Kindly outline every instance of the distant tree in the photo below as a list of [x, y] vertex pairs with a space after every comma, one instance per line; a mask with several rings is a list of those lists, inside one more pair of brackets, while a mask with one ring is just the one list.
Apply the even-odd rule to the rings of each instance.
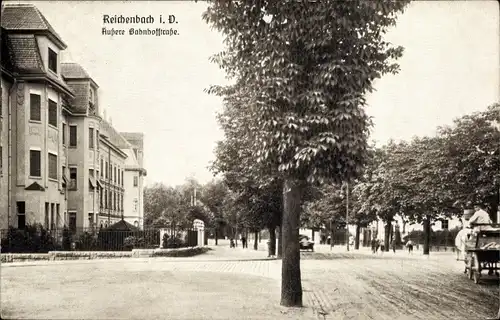
[[200, 196], [200, 200], [210, 211], [213, 216], [213, 226], [215, 229], [215, 243], [217, 246], [219, 236], [221, 235], [222, 227], [226, 226], [228, 222], [224, 210], [224, 202], [228, 195], [229, 191], [225, 183], [221, 180], [213, 180], [205, 185]]

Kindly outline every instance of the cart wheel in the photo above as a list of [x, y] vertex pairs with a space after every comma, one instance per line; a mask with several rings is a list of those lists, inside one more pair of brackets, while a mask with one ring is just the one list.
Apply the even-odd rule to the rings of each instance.
[[480, 280], [481, 276], [482, 275], [478, 272], [474, 272], [473, 275], [473, 279], [475, 284], [478, 284]]

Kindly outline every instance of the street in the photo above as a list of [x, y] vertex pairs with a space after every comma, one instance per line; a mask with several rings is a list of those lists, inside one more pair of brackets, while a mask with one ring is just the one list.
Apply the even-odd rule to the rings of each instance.
[[279, 305], [281, 260], [268, 260], [265, 252], [219, 245], [207, 254], [189, 258], [144, 258], [113, 260], [65, 261], [2, 265], [1, 286], [2, 316], [11, 318], [54, 319], [80, 318], [85, 319], [125, 318], [130, 319], [226, 319], [236, 317], [244, 319], [296, 318], [345, 319], [479, 319], [494, 315], [497, 308], [499, 291], [497, 282], [491, 281], [476, 285], [463, 274], [463, 262], [456, 262], [452, 254], [435, 254], [426, 259], [420, 255], [409, 256], [401, 252], [394, 255], [391, 251], [375, 257], [365, 250], [345, 252], [345, 248], [336, 248], [331, 252], [303, 253], [301, 264], [305, 309], [283, 309]]

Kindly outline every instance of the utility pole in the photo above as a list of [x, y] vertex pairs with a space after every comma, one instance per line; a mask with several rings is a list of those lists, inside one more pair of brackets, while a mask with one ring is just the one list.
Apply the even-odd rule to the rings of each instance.
[[349, 230], [348, 226], [349, 208], [349, 182], [347, 182], [346, 185], [346, 246], [348, 252], [349, 250]]

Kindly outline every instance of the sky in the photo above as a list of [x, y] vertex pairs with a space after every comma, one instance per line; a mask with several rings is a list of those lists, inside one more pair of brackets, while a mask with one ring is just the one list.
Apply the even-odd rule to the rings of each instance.
[[[182, 184], [188, 176], [204, 183], [214, 178], [207, 167], [213, 158], [214, 143], [224, 137], [214, 116], [222, 107], [221, 100], [204, 92], [211, 84], [226, 84], [225, 75], [216, 65], [209, 62], [209, 57], [223, 49], [222, 37], [200, 18], [206, 7], [204, 2], [176, 1], [16, 1], [4, 3], [34, 3], [66, 43], [68, 47], [62, 56], [63, 62], [77, 62], [83, 66], [99, 86], [99, 104], [118, 131], [143, 132], [145, 137], [144, 164], [148, 172], [146, 183], [162, 182], [168, 185]], [[500, 100], [500, 24], [498, 2], [492, 1], [414, 1], [399, 18], [397, 25], [385, 36], [388, 41], [406, 48], [404, 55], [398, 62], [402, 68], [397, 75], [387, 75], [374, 83], [376, 91], [367, 97], [368, 104], [367, 111], [375, 120], [371, 138], [381, 145], [390, 139], [405, 140], [414, 136], [433, 135], [438, 126], [451, 124], [453, 119], [472, 112], [484, 110], [489, 105]], [[157, 19], [154, 25], [142, 27], [173, 27], [179, 31], [177, 36], [102, 36], [102, 27], [123, 29], [122, 25], [104, 25], [102, 17], [106, 15], [142, 16], [152, 15]], [[178, 23], [161, 25], [158, 21], [160, 13], [164, 17], [174, 14]]]

